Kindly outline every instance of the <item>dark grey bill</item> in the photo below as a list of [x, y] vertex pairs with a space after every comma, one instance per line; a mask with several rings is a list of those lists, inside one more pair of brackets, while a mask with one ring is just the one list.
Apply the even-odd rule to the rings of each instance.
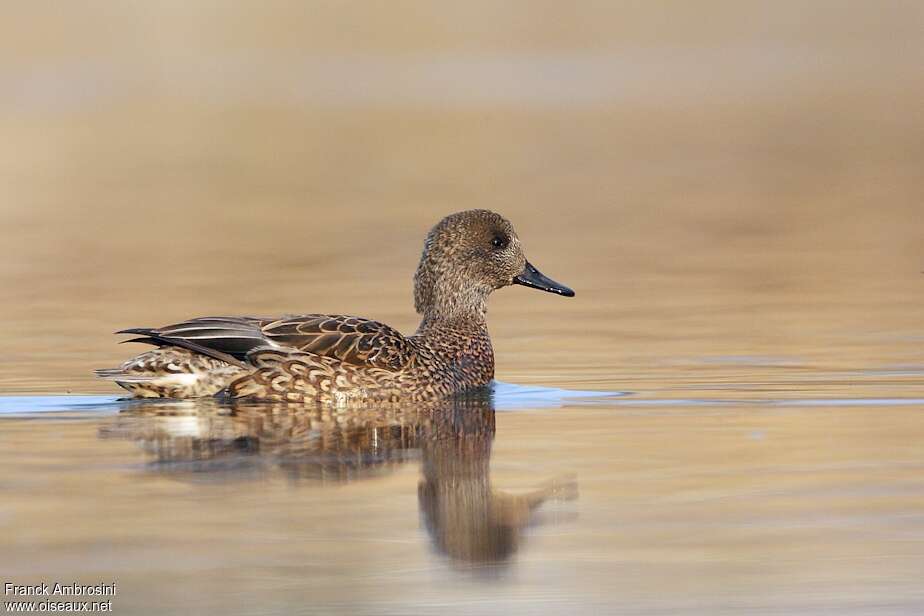
[[527, 262], [523, 272], [513, 278], [513, 283], [523, 285], [529, 287], [534, 288], [568, 297], [572, 297], [576, 294], [573, 290], [547, 277], [540, 272], [531, 264]]

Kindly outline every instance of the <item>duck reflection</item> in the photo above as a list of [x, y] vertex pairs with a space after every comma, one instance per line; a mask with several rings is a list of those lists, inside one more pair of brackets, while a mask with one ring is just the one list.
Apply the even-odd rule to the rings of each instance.
[[[494, 429], [493, 408], [483, 412], [453, 412], [453, 429], [445, 431], [443, 437], [423, 439], [420, 444], [422, 455], [422, 478], [418, 487], [418, 499], [423, 522], [437, 550], [456, 560], [471, 563], [486, 563], [506, 560], [516, 551], [523, 530], [533, 519], [532, 513], [549, 498], [572, 499], [577, 495], [575, 480], [555, 480], [524, 494], [513, 495], [493, 488], [490, 481], [490, 460]], [[491, 428], [486, 430], [479, 427], [482, 422]]]
[[550, 499], [563, 500], [576, 498], [575, 480], [552, 480], [526, 493], [514, 494], [492, 488], [490, 477], [490, 458], [495, 429], [495, 413], [490, 393], [424, 405], [352, 409], [238, 402], [226, 404], [215, 400], [152, 403], [132, 401], [100, 433], [101, 438], [133, 439], [154, 458], [145, 468], [184, 481], [208, 482], [249, 480], [281, 473], [297, 485], [339, 483], [380, 476], [411, 459], [421, 459], [422, 477], [417, 488], [421, 520], [437, 551], [460, 563], [502, 562], [515, 553], [525, 527], [536, 520], [535, 510]]

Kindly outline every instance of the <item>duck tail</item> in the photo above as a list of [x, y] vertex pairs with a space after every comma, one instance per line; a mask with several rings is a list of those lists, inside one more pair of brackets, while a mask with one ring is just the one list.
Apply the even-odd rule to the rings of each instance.
[[146, 383], [154, 381], [159, 377], [149, 375], [131, 374], [127, 372], [122, 368], [107, 368], [103, 369], [98, 369], [94, 370], [95, 375], [101, 379], [114, 381], [118, 383]]
[[118, 334], [137, 334], [142, 337], [129, 339], [122, 342], [136, 342], [149, 344], [160, 347], [175, 346], [226, 362], [231, 365], [241, 368], [249, 368], [246, 364], [230, 354], [181, 338], [162, 335], [158, 330], [147, 328], [132, 328], [114, 332]]
[[114, 380], [118, 377], [124, 374], [121, 368], [106, 368], [100, 369], [93, 370], [97, 377], [104, 379], [110, 380]]

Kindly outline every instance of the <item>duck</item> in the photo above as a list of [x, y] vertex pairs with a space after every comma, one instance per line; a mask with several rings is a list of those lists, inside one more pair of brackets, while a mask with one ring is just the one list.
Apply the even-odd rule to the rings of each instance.
[[414, 280], [414, 306], [421, 319], [415, 334], [406, 336], [386, 324], [367, 318], [336, 314], [297, 314], [278, 317], [206, 316], [156, 328], [136, 327], [115, 332], [135, 336], [127, 341], [155, 346], [115, 368], [96, 370], [97, 376], [114, 382], [136, 397], [183, 399], [215, 397], [302, 403], [336, 404], [438, 400], [489, 387], [494, 377], [494, 354], [487, 326], [487, 301], [492, 292], [515, 284], [573, 298], [575, 291], [545, 276], [527, 260], [513, 225], [501, 215], [482, 208], [447, 215], [428, 232]]

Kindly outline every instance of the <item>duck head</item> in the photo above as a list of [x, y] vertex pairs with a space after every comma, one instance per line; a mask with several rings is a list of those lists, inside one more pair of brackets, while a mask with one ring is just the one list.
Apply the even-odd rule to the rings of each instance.
[[464, 317], [483, 315], [486, 310], [486, 301], [491, 292], [506, 286], [517, 284], [569, 297], [575, 296], [573, 290], [545, 276], [527, 261], [517, 235], [510, 222], [498, 214], [487, 210], [470, 210], [449, 215], [438, 223], [428, 234], [419, 266], [415, 276], [415, 305], [417, 312], [425, 316]]

